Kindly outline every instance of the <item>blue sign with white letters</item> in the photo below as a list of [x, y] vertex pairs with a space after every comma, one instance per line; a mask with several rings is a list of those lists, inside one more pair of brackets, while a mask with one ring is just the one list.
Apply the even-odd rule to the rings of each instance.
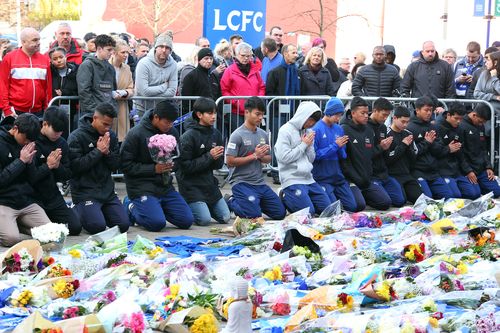
[[230, 35], [237, 34], [242, 36], [243, 40], [254, 47], [259, 45], [265, 37], [266, 9], [266, 0], [237, 1], [231, 0], [204, 0], [204, 14], [203, 35], [209, 39], [212, 49], [222, 38], [229, 40]]
[[473, 16], [478, 17], [483, 17], [485, 14], [485, 0], [474, 0], [474, 12]]

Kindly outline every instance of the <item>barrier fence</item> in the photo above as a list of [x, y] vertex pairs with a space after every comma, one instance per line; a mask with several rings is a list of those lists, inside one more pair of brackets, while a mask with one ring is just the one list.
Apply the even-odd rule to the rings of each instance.
[[[268, 133], [271, 150], [274, 146], [279, 128], [291, 118], [301, 101], [314, 101], [323, 109], [330, 96], [321, 96], [260, 96], [266, 105], [266, 113], [261, 127]], [[243, 113], [245, 101], [252, 96], [222, 96], [215, 101], [219, 116], [216, 125], [226, 143], [233, 131], [243, 123], [244, 119]], [[495, 129], [500, 127], [500, 115], [496, 114], [493, 104], [483, 100], [467, 99], [438, 99], [446, 111], [448, 107], [447, 103], [456, 102], [473, 105], [481, 103], [487, 105], [491, 112], [490, 145], [490, 156], [491, 162], [497, 172], [500, 166], [500, 140], [495, 144]], [[174, 124], [181, 135], [185, 130], [184, 122], [189, 115], [193, 105], [198, 96], [176, 96], [167, 98], [159, 97], [143, 97], [135, 96], [128, 99], [135, 102], [140, 101], [154, 102], [150, 105], [154, 106], [158, 101], [171, 100], [176, 102], [183, 114]], [[49, 101], [49, 106], [60, 103], [68, 105], [72, 101], [77, 101], [79, 96], [58, 96]], [[390, 102], [407, 106], [411, 108], [411, 104], [418, 98], [396, 97], [386, 97]], [[273, 153], [272, 162], [267, 168], [275, 171], [278, 167]], [[70, 110], [70, 114], [76, 116], [77, 120], [81, 114], [75, 110]], [[346, 104], [354, 97], [342, 97], [341, 100]], [[378, 97], [362, 97], [368, 101], [375, 101]], [[75, 121], [70, 121], [70, 131], [74, 129]], [[135, 107], [129, 111], [136, 112]], [[121, 177], [121, 174], [116, 174], [115, 177]]]

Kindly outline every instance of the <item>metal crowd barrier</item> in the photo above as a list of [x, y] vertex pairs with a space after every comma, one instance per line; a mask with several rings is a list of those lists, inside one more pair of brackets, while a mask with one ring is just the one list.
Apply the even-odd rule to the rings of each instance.
[[[264, 100], [266, 107], [266, 112], [262, 127], [268, 133], [270, 146], [272, 151], [274, 146], [279, 128], [291, 118], [300, 102], [305, 101], [314, 101], [323, 109], [330, 96], [258, 96]], [[227, 141], [231, 133], [244, 122], [244, 117], [238, 114], [232, 112], [232, 108], [240, 109], [245, 100], [253, 96], [222, 96], [215, 101], [218, 109], [220, 118], [217, 122], [216, 126], [220, 131], [225, 141]], [[496, 148], [495, 145], [495, 128], [500, 127], [500, 116], [495, 113], [494, 105], [484, 100], [468, 99], [439, 99], [443, 107], [447, 110], [447, 103], [456, 102], [473, 105], [481, 103], [487, 105], [491, 112], [490, 151], [490, 157], [492, 165], [498, 170], [500, 169], [500, 139]], [[176, 96], [168, 98], [158, 97], [147, 97], [135, 96], [128, 99], [134, 101], [141, 100], [154, 101], [173, 100], [178, 102], [181, 110], [185, 112], [192, 110], [192, 105], [199, 96]], [[417, 100], [417, 98], [397, 97], [385, 97], [392, 102], [407, 105]], [[49, 106], [59, 101], [66, 101], [79, 100], [78, 96], [56, 96], [49, 102]], [[271, 165], [265, 167], [275, 171], [277, 165], [273, 154]], [[180, 134], [184, 133], [184, 128], [181, 121], [178, 127]], [[342, 97], [341, 99], [344, 103], [350, 101], [354, 97]], [[363, 98], [368, 101], [375, 101], [378, 97], [364, 97]], [[121, 173], [113, 176], [116, 177], [122, 177]]]

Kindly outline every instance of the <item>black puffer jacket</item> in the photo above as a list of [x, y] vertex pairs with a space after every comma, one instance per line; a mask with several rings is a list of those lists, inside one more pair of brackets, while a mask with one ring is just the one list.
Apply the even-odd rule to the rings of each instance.
[[[45, 135], [40, 134], [36, 142], [36, 148], [37, 152], [34, 161], [35, 165], [37, 168], [35, 189], [37, 197], [44, 205], [49, 204], [55, 197], [62, 196], [56, 183], [59, 182], [65, 182], [71, 178], [71, 171], [69, 155], [69, 148], [65, 139], [61, 137], [58, 140], [54, 141], [49, 140]], [[49, 169], [47, 163], [47, 159], [50, 153], [57, 149], [61, 149], [62, 157], [58, 168], [54, 169]]]
[[332, 96], [334, 93], [334, 89], [333, 84], [330, 73], [324, 66], [320, 68], [319, 72], [314, 73], [308, 65], [304, 65], [298, 70], [300, 81], [300, 91], [301, 95], [327, 95]]
[[348, 116], [341, 121], [345, 134], [350, 138], [346, 146], [347, 158], [341, 161], [342, 170], [346, 178], [351, 182], [355, 184], [361, 189], [365, 189], [369, 187], [373, 172], [372, 159], [375, 147], [375, 136], [371, 127], [367, 125], [359, 125], [354, 123], [352, 119]]
[[401, 79], [397, 70], [394, 66], [385, 64], [380, 65], [373, 63], [362, 67], [358, 72], [357, 72], [352, 84], [352, 94], [355, 96], [366, 96], [389, 97], [393, 96], [393, 90], [400, 90]]
[[103, 203], [113, 200], [116, 196], [114, 184], [111, 173], [119, 168], [120, 163], [119, 158], [117, 137], [115, 133], [110, 130], [110, 151], [108, 155], [102, 154], [97, 148], [97, 142], [100, 136], [98, 132], [91, 126], [93, 114], [87, 114], [81, 117], [78, 128], [69, 135], [68, 142], [70, 153], [70, 164], [73, 175], [70, 181], [73, 202], [76, 204], [83, 201], [94, 200]]
[[[167, 133], [163, 133], [153, 126], [151, 119], [151, 111], [147, 111], [140, 123], [129, 131], [122, 144], [120, 153], [121, 159], [121, 166], [124, 173], [127, 192], [130, 199], [135, 199], [147, 195], [158, 197], [173, 189], [171, 182], [164, 184], [162, 175], [155, 172], [155, 163], [152, 158], [147, 145], [151, 136], [158, 134], [166, 134], [175, 136], [177, 142], [179, 142], [179, 135], [177, 130], [172, 127]], [[173, 155], [175, 157], [176, 151]]]
[[439, 137], [438, 137], [431, 143], [425, 140], [425, 133], [434, 130], [438, 132], [435, 126], [428, 122], [423, 121], [417, 117], [413, 115], [407, 128], [413, 135], [414, 142], [417, 148], [417, 154], [415, 162], [412, 169], [412, 175], [416, 178], [420, 177], [427, 180], [433, 180], [440, 177], [439, 170], [438, 159], [449, 153], [448, 147], [443, 145]]
[[210, 205], [215, 203], [222, 198], [217, 179], [213, 176], [213, 171], [222, 168], [224, 161], [223, 155], [215, 161], [211, 156], [210, 151], [214, 146], [224, 146], [220, 132], [211, 126], [202, 126], [198, 123], [181, 136], [180, 141], [180, 149], [179, 168], [176, 175], [179, 185], [179, 191], [186, 201], [188, 203], [200, 201], [205, 202]]
[[34, 190], [29, 181], [35, 176], [36, 172], [33, 163], [29, 164], [25, 164], [19, 159], [20, 153], [22, 148], [8, 131], [9, 128], [1, 126], [0, 129], [0, 205], [7, 206], [13, 209], [20, 210], [34, 203]]
[[420, 59], [414, 62], [409, 65], [402, 81], [401, 88], [404, 95], [418, 98], [425, 95], [431, 95], [440, 98], [455, 98], [455, 90], [454, 75], [452, 67], [445, 61], [439, 58], [437, 51], [432, 62], [427, 62], [420, 53]]

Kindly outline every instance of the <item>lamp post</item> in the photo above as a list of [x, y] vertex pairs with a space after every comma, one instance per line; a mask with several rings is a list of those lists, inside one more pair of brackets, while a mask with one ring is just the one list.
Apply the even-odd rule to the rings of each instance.
[[495, 18], [495, 17], [492, 13], [492, 0], [488, 0], [488, 14], [484, 16], [484, 20], [485, 18], [487, 20], [487, 24], [486, 43], [486, 48], [490, 46], [490, 38], [491, 24], [491, 20]]

